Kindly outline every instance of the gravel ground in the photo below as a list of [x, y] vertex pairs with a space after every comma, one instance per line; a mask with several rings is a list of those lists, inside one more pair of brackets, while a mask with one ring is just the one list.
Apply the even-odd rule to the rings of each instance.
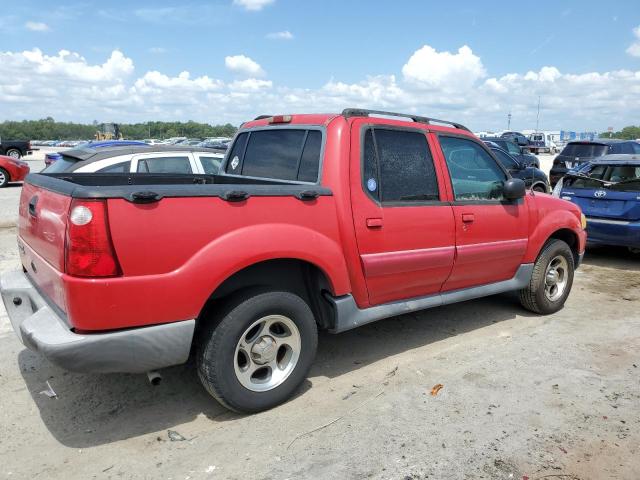
[[[618, 249], [589, 250], [564, 310], [545, 318], [525, 312], [511, 293], [385, 320], [339, 335], [321, 334], [316, 364], [295, 399], [273, 410], [248, 417], [227, 412], [203, 391], [190, 365], [165, 370], [163, 384], [153, 388], [142, 375], [85, 375], [64, 372], [23, 347], [12, 333], [6, 314], [0, 305], [0, 389], [3, 407], [0, 411], [0, 478], [55, 478], [278, 479], [282, 478], [391, 479], [640, 479], [640, 259]], [[0, 271], [18, 266], [14, 228], [0, 229]], [[43, 394], [48, 382], [57, 394], [55, 399]], [[444, 386], [435, 396], [430, 393], [437, 383]]]

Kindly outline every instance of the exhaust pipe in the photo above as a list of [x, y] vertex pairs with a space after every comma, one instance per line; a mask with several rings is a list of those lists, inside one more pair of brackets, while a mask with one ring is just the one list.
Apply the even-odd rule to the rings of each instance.
[[160, 384], [162, 380], [162, 377], [160, 373], [156, 371], [151, 371], [146, 373], [149, 381], [151, 385], [156, 386]]

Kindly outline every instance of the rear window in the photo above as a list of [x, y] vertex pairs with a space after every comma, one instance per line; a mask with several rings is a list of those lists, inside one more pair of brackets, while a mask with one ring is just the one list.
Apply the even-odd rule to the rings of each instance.
[[609, 145], [586, 143], [568, 143], [562, 151], [560, 155], [575, 157], [596, 157], [604, 155], [608, 153]]
[[232, 148], [226, 168], [226, 173], [254, 177], [295, 181], [314, 182], [318, 181], [318, 176], [322, 143], [322, 134], [319, 130], [303, 129], [273, 129], [245, 132], [239, 135]]
[[43, 170], [42, 173], [60, 173], [70, 171], [75, 165], [79, 160], [71, 157], [63, 156], [62, 157]]

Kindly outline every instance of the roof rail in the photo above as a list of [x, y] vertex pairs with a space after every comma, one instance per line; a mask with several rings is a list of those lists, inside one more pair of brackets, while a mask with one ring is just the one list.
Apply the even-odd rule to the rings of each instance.
[[438, 123], [452, 126], [459, 129], [470, 131], [467, 127], [459, 123], [449, 121], [426, 117], [415, 115], [376, 110], [353, 108], [348, 108], [343, 110], [342, 114], [345, 118], [354, 117], [367, 117], [373, 114], [406, 118], [410, 119], [417, 123], [423, 123], [427, 124]]
[[260, 120], [272, 117], [274, 115], [261, 115], [257, 116], [254, 120], [254, 121], [256, 120]]

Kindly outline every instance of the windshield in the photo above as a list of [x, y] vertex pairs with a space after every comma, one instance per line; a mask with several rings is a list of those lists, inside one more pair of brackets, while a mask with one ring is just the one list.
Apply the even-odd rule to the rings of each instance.
[[71, 169], [75, 165], [78, 160], [72, 157], [62, 156], [62, 157], [43, 170], [42, 173], [58, 173], [65, 172]]
[[604, 155], [608, 152], [609, 146], [607, 145], [591, 143], [570, 143], [562, 150], [561, 155], [575, 157], [596, 157]]

